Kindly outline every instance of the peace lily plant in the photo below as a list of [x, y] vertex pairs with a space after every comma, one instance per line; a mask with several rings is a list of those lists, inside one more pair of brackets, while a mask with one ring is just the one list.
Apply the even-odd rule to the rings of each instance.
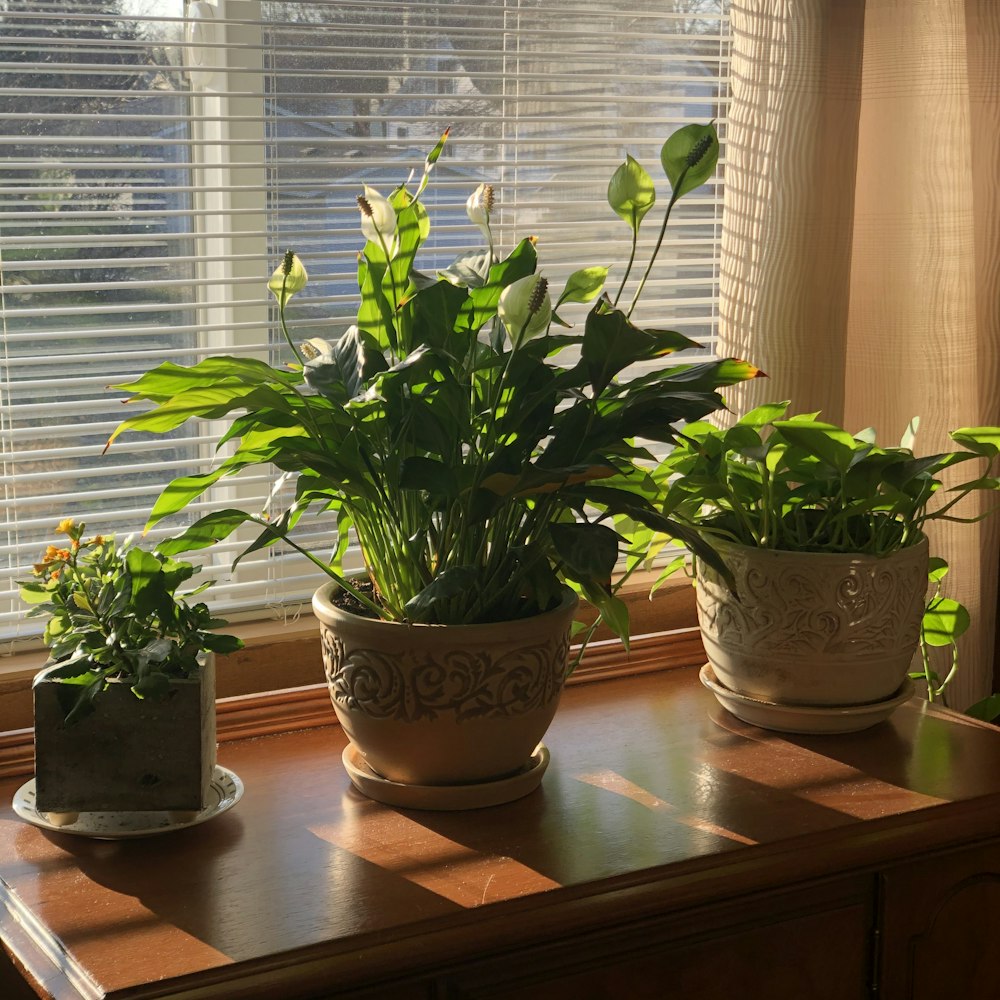
[[[296, 344], [286, 316], [287, 303], [307, 285], [306, 266], [289, 250], [269, 281], [289, 355], [286, 367], [244, 357], [211, 357], [189, 368], [168, 362], [121, 388], [154, 406], [122, 422], [111, 440], [126, 430], [165, 433], [192, 419], [231, 420], [219, 444], [235, 440], [235, 450], [207, 473], [179, 478], [167, 486], [151, 511], [149, 526], [180, 512], [213, 485], [250, 467], [270, 464], [296, 477], [294, 502], [284, 511], [221, 510], [203, 517], [159, 550], [169, 555], [211, 545], [249, 522], [261, 530], [242, 555], [281, 539], [308, 556], [369, 614], [390, 621], [438, 624], [495, 623], [535, 615], [559, 604], [565, 582], [592, 600], [615, 633], [627, 636], [627, 612], [612, 583], [613, 570], [630, 543], [623, 526], [636, 523], [683, 539], [706, 559], [715, 558], [696, 531], [659, 511], [652, 458], [643, 441], [673, 443], [680, 423], [699, 419], [724, 405], [718, 389], [759, 374], [751, 365], [733, 358], [659, 367], [633, 379], [624, 375], [631, 366], [699, 346], [676, 331], [638, 326], [631, 318], [677, 200], [709, 179], [717, 163], [718, 141], [714, 126], [687, 125], [663, 145], [661, 160], [672, 190], [655, 247], [628, 309], [619, 306], [635, 260], [641, 223], [657, 202], [652, 179], [631, 156], [616, 170], [608, 189], [609, 203], [632, 232], [632, 256], [613, 297], [605, 288], [608, 267], [582, 267], [556, 292], [544, 274], [534, 237], [523, 238], [506, 254], [499, 253], [491, 227], [495, 192], [483, 184], [467, 200], [468, 217], [485, 237], [486, 249], [465, 253], [437, 274], [418, 270], [416, 257], [431, 228], [421, 199], [448, 132], [428, 155], [416, 191], [403, 184], [386, 196], [368, 186], [357, 200], [365, 243], [358, 259], [360, 302], [354, 326]], [[336, 536], [328, 553], [305, 552], [292, 531], [309, 509], [336, 516]], [[353, 532], [360, 543], [370, 586], [346, 577], [341, 562]], [[576, 303], [592, 303], [581, 330], [571, 330], [559, 313]]]

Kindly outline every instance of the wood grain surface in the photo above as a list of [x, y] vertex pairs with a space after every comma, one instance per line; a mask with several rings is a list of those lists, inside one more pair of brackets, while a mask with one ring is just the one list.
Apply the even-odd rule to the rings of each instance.
[[[881, 726], [851, 737], [782, 737], [741, 724], [717, 707], [689, 669], [569, 688], [547, 740], [553, 759], [540, 791], [507, 806], [456, 815], [409, 811], [378, 805], [353, 791], [339, 761], [345, 735], [334, 725], [222, 744], [219, 761], [242, 776], [248, 791], [237, 809], [207, 824], [155, 839], [103, 843], [40, 831], [0, 809], [0, 933], [6, 946], [53, 997], [316, 997], [383, 981], [387, 996], [427, 995], [420, 978], [539, 941], [573, 941], [586, 934], [762, 892], [886, 864], [935, 848], [996, 835], [1000, 813], [1000, 732], [912, 702]], [[866, 910], [862, 893], [838, 885], [844, 915]], [[0, 782], [0, 800], [9, 803], [19, 779]]]

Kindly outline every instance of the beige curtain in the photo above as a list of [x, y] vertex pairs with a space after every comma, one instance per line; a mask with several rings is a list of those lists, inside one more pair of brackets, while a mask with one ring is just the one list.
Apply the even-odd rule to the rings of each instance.
[[[722, 351], [751, 359], [771, 376], [745, 388], [735, 404], [741, 408], [768, 399], [791, 399], [797, 411], [816, 410], [854, 430], [873, 425], [885, 443], [897, 442], [912, 415], [922, 418], [916, 446], [922, 451], [947, 449], [949, 429], [1000, 422], [1000, 0], [732, 0], [732, 99], [726, 150], [722, 283]], [[951, 563], [950, 592], [970, 608], [975, 626], [962, 641], [962, 671], [949, 692], [949, 704], [962, 708], [992, 688], [1000, 523], [1000, 517], [978, 525], [939, 525], [931, 549]]]

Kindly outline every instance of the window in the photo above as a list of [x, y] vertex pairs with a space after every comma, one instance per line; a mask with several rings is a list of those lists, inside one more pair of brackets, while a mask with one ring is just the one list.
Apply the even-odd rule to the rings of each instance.
[[[310, 267], [311, 284], [290, 311], [299, 336], [332, 335], [350, 324], [356, 299], [355, 256], [360, 243], [354, 198], [363, 183], [387, 191], [416, 169], [447, 124], [453, 129], [425, 200], [435, 223], [423, 266], [444, 265], [479, 237], [464, 215], [465, 198], [484, 179], [497, 188], [499, 245], [533, 231], [544, 270], [556, 283], [586, 263], [625, 262], [629, 233], [605, 205], [606, 180], [627, 151], [655, 174], [661, 141], [679, 124], [716, 118], [724, 134], [728, 37], [724, 0], [504, 0], [486, 5], [444, 0], [333, 0], [293, 3], [191, 0], [0, 0], [0, 307], [0, 451], [3, 463], [4, 534], [0, 541], [0, 637], [31, 636], [15, 591], [62, 517], [72, 515], [103, 533], [139, 531], [160, 488], [173, 477], [207, 468], [214, 459], [215, 429], [183, 427], [168, 437], [127, 436], [103, 454], [104, 442], [122, 416], [122, 393], [108, 390], [165, 360], [188, 363], [217, 352], [283, 358], [265, 282], [286, 246], [295, 248]], [[644, 322], [676, 327], [711, 348], [715, 330], [722, 185], [716, 183], [677, 205], [668, 253], [661, 257], [642, 305]], [[281, 606], [295, 610], [317, 583], [303, 559], [273, 547], [229, 573], [236, 542], [212, 555], [215, 602], [230, 612]], [[263, 474], [218, 489], [195, 506], [199, 514], [214, 505], [261, 507], [274, 483]], [[165, 523], [152, 538], [182, 527]]]

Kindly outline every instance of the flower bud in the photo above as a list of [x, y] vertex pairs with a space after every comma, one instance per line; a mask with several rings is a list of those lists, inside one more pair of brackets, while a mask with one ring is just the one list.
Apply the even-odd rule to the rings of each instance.
[[547, 289], [548, 285], [547, 279], [537, 274], [531, 274], [512, 283], [503, 290], [499, 298], [497, 309], [499, 317], [506, 327], [515, 345], [523, 339], [529, 339], [546, 331], [552, 318], [552, 308]]
[[608, 201], [611, 208], [637, 233], [644, 217], [655, 204], [655, 191], [652, 179], [645, 170], [631, 155], [627, 155], [626, 161], [617, 168], [609, 183], [608, 190]]

